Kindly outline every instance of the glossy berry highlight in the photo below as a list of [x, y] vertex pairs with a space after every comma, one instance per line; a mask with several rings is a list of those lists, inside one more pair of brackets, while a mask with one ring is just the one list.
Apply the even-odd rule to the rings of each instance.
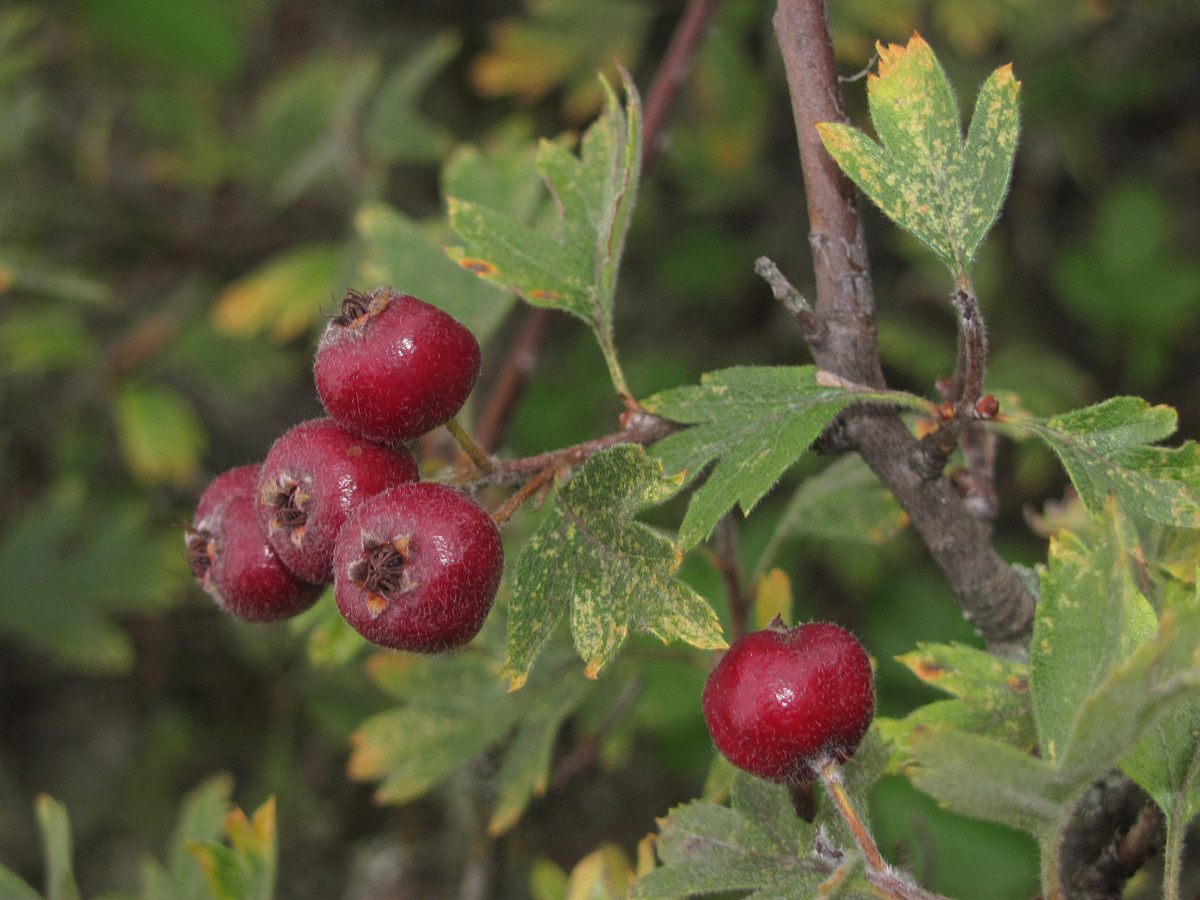
[[260, 466], [249, 465], [230, 470], [218, 476], [202, 494], [192, 524], [185, 537], [189, 567], [198, 584], [224, 609], [236, 618], [250, 622], [268, 622], [289, 618], [311, 607], [325, 588], [321, 585], [305, 582], [288, 569], [269, 545], [266, 532], [256, 512]]
[[367, 498], [396, 485], [413, 482], [419, 479], [419, 468], [413, 455], [404, 447], [389, 447], [370, 442], [325, 417], [296, 425], [276, 440], [263, 463], [258, 490], [258, 511], [272, 546], [287, 566], [304, 580], [327, 584], [333, 581], [332, 564], [335, 538], [351, 511]]
[[481, 628], [493, 604], [503, 571], [504, 557], [499, 531], [488, 513], [467, 494], [439, 483], [426, 482], [395, 487], [366, 501], [348, 519], [339, 536], [335, 553], [335, 600], [342, 615], [361, 635], [377, 645], [412, 652], [436, 653], [455, 648], [471, 640]]
[[777, 621], [769, 627], [736, 640], [711, 672], [703, 691], [701, 708], [716, 748], [735, 766], [767, 780], [795, 785], [813, 780], [826, 763], [849, 759], [867, 732], [875, 711], [874, 677], [868, 654], [854, 636], [844, 629], [831, 623], [809, 623], [790, 630]]
[[338, 315], [330, 321], [320, 341], [314, 361], [314, 377], [318, 393], [327, 413], [343, 426], [373, 441], [402, 444], [448, 422], [465, 403], [479, 374], [481, 359], [479, 344], [471, 331], [441, 309], [386, 286], [369, 293], [349, 291]]

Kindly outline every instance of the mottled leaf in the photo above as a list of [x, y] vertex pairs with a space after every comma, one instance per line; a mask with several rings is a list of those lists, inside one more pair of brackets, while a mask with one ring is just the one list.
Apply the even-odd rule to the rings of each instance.
[[872, 122], [881, 144], [845, 123], [824, 123], [817, 125], [827, 150], [857, 185], [888, 217], [927, 244], [958, 277], [967, 275], [977, 250], [997, 216], [1007, 191], [1018, 134], [1019, 85], [1008, 65], [994, 71], [981, 90], [965, 143], [962, 136], [957, 102], [942, 67], [925, 41], [915, 33], [907, 45], [879, 45], [879, 73], [868, 78], [868, 98]]
[[586, 674], [594, 678], [615, 656], [632, 629], [642, 629], [665, 641], [680, 640], [705, 649], [725, 646], [716, 614], [700, 595], [674, 576], [681, 559], [671, 542], [635, 519], [637, 511], [668, 498], [678, 490], [679, 480], [665, 478], [660, 464], [638, 447], [623, 445], [595, 454], [559, 493], [556, 503], [518, 558], [511, 590], [507, 660], [504, 671], [514, 691], [524, 684], [537, 654], [568, 611], [576, 649], [587, 663]]
[[1138, 397], [1116, 397], [1083, 409], [1044, 419], [1012, 417], [1006, 421], [1037, 433], [1060, 458], [1085, 507], [1095, 516], [1101, 512], [1110, 494], [1115, 496], [1122, 509], [1171, 527], [1200, 529], [1200, 446], [1190, 441], [1174, 449], [1151, 445], [1174, 433], [1178, 417], [1173, 409], [1164, 405], [1152, 406]]
[[1045, 759], [1058, 760], [1084, 699], [1093, 692], [1122, 658], [1130, 606], [1140, 597], [1134, 585], [1128, 539], [1116, 516], [1101, 516], [1090, 548], [1069, 532], [1051, 540], [1048, 564], [1041, 577], [1041, 599], [1036, 616], [1031, 651], [1031, 680], [1041, 751]]
[[[1178, 704], [1154, 724], [1121, 761], [1121, 769], [1147, 791], [1166, 815], [1168, 844], [1180, 841], [1190, 822], [1200, 811], [1200, 697], [1194, 697]], [[1187, 594], [1168, 595], [1167, 607], [1174, 614], [1195, 616], [1200, 608], [1200, 596], [1193, 585]]]
[[716, 461], [706, 483], [694, 493], [679, 531], [679, 545], [685, 552], [706, 538], [726, 512], [737, 503], [747, 515], [838, 413], [853, 402], [879, 400], [887, 402], [916, 403], [911, 397], [891, 392], [864, 392], [827, 384], [816, 366], [780, 367], [734, 367], [702, 375], [701, 384], [664, 391], [642, 401], [647, 410], [673, 421], [693, 425], [655, 444], [654, 451], [663, 461], [666, 471], [694, 476]]

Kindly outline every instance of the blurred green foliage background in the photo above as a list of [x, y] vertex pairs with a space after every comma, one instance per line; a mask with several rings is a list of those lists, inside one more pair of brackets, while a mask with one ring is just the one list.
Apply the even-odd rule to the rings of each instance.
[[[447, 0], [425, 4], [235, 0], [15, 0], [0, 7], [0, 861], [36, 883], [40, 865], [32, 796], [48, 791], [71, 809], [84, 894], [129, 888], [145, 853], [160, 853], [181, 796], [212, 773], [232, 772], [244, 808], [279, 795], [282, 898], [455, 897], [463, 870], [485, 864], [497, 896], [526, 897], [535, 860], [568, 868], [605, 839], [632, 846], [671, 805], [698, 794], [712, 751], [697, 708], [703, 668], [671, 658], [635, 659], [638, 699], [618, 721], [568, 723], [561, 753], [574, 762], [517, 828], [492, 845], [478, 842], [473, 784], [486, 780], [488, 760], [417, 804], [383, 808], [345, 774], [349, 731], [388, 700], [335, 646], [311, 658], [298, 626], [247, 627], [228, 620], [190, 583], [180, 531], [208, 477], [259, 457], [285, 427], [321, 412], [308, 374], [316, 335], [344, 288], [392, 283], [462, 316], [485, 344], [484, 396], [522, 320], [512, 301], [445, 259], [444, 193], [476, 198], [530, 219], [546, 212], [531, 156], [532, 141], [584, 127], [603, 101], [595, 74], [621, 60], [645, 93], [684, 5], [676, 0]], [[833, 0], [832, 17], [845, 75], [867, 66], [875, 40], [902, 41], [918, 28], [964, 93], [1008, 60], [1023, 84], [1023, 131], [1009, 203], [975, 270], [993, 346], [988, 388], [1016, 391], [1029, 411], [1044, 415], [1124, 392], [1178, 407], [1184, 436], [1200, 437], [1200, 84], [1195, 63], [1200, 7], [1188, 0]], [[770, 255], [803, 291], [812, 275], [794, 133], [767, 2], [726, 0], [678, 98], [659, 165], [644, 179], [617, 302], [617, 334], [633, 389], [643, 396], [729, 364], [807, 362], [800, 334], [752, 271], [756, 256]], [[930, 695], [891, 658], [923, 640], [975, 639], [910, 533], [880, 544], [797, 535], [772, 552], [792, 580], [796, 619], [832, 618], [854, 627], [879, 661], [882, 713], [898, 715]], [[931, 873], [938, 890], [971, 898], [1031, 896], [1035, 858], [1018, 836], [949, 818], [897, 781], [880, 787], [876, 816], [882, 845]], [[895, 386], [925, 392], [954, 365], [954, 323], [944, 280], [921, 247], [867, 209], [885, 363]], [[590, 335], [566, 318], [554, 320], [502, 453], [527, 455], [613, 431], [619, 411]], [[1011, 443], [1001, 447], [999, 545], [1010, 560], [1034, 563], [1045, 553], [1025, 514], [1061, 497], [1065, 479], [1045, 451]], [[798, 471], [742, 528], [741, 549], [751, 571], [803, 471]], [[706, 596], [721, 603], [720, 580], [698, 553], [683, 570]], [[855, 122], [867, 123], [861, 82], [844, 86]], [[617, 675], [606, 699], [596, 707], [625, 709]], [[581, 756], [572, 738], [597, 734], [599, 747]]]

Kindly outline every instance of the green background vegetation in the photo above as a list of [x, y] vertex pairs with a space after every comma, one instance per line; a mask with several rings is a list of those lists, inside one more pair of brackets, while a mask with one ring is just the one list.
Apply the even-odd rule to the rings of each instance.
[[[474, 791], [496, 761], [483, 759], [449, 786], [405, 807], [379, 806], [346, 772], [349, 732], [390, 702], [357, 665], [336, 665], [337, 647], [313, 659], [298, 626], [239, 626], [194, 587], [183, 562], [181, 527], [210, 476], [259, 457], [286, 426], [321, 413], [309, 373], [315, 337], [342, 290], [390, 282], [464, 316], [484, 341], [483, 397], [519, 324], [521, 310], [445, 261], [444, 193], [449, 182], [528, 218], [539, 213], [525, 145], [586, 126], [603, 101], [594, 73], [619, 57], [646, 91], [682, 4], [611, 0], [402, 4], [210, 0], [53, 0], [0, 7], [0, 862], [37, 884], [41, 867], [33, 795], [46, 791], [68, 806], [75, 829], [78, 874], [85, 896], [131, 886], [146, 853], [160, 854], [184, 793], [218, 771], [232, 773], [244, 809], [278, 795], [281, 898], [454, 896], [462, 872], [486, 852], [499, 896], [528, 897], [531, 871], [572, 864], [605, 840], [632, 847], [671, 806], [699, 793], [712, 752], [697, 706], [704, 670], [669, 657], [636, 658], [641, 694], [621, 719], [569, 723], [552, 788], [498, 844], [479, 851]], [[1018, 392], [1029, 412], [1045, 416], [1124, 392], [1178, 408], [1183, 437], [1200, 437], [1200, 85], [1194, 76], [1200, 12], [1194, 2], [1103, 3], [1080, 0], [834, 0], [832, 21], [845, 74], [867, 66], [874, 40], [903, 41], [918, 28], [964, 92], [1009, 60], [1022, 84], [1022, 132], [1010, 199], [974, 271], [993, 346], [988, 385]], [[616, 334], [632, 389], [642, 397], [729, 364], [808, 362], [799, 332], [752, 270], [756, 256], [770, 255], [803, 291], [811, 278], [799, 161], [767, 3], [727, 0], [678, 100], [661, 162], [644, 178], [616, 303]], [[974, 640], [911, 533], [881, 544], [796, 538], [776, 558], [792, 579], [796, 619], [831, 618], [855, 628], [879, 662], [881, 713], [897, 716], [933, 696], [892, 659], [922, 641]], [[932, 868], [939, 891], [976, 898], [1032, 895], [1035, 853], [1021, 836], [951, 817], [895, 779], [878, 789], [875, 819], [886, 852]], [[925, 393], [953, 366], [955, 322], [941, 274], [919, 244], [867, 209], [883, 346], [892, 385]], [[593, 339], [577, 322], [557, 317], [502, 453], [528, 455], [613, 431], [619, 410]], [[1013, 562], [1044, 559], [1044, 515], [1055, 520], [1066, 479], [1047, 451], [1030, 443], [1001, 445], [999, 546]], [[751, 568], [790, 494], [779, 489], [744, 526], [741, 544]], [[697, 553], [683, 573], [714, 604], [723, 603], [720, 579]], [[846, 84], [853, 120], [866, 124], [862, 83]], [[682, 506], [654, 514], [677, 526]], [[599, 733], [590, 753], [576, 739]]]

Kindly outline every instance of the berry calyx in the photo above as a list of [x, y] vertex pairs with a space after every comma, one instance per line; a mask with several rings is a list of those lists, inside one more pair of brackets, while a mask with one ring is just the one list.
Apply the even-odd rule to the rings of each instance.
[[327, 584], [333, 581], [332, 562], [335, 538], [350, 512], [365, 499], [388, 488], [418, 480], [420, 471], [412, 454], [404, 447], [387, 447], [367, 441], [326, 417], [301, 423], [277, 439], [263, 463], [258, 490], [258, 510], [272, 546], [287, 566], [305, 580]]
[[463, 645], [479, 632], [494, 601], [505, 562], [499, 531], [487, 512], [467, 494], [445, 485], [428, 482], [394, 487], [367, 500], [350, 516], [338, 537], [334, 560], [336, 604], [346, 620], [368, 640], [378, 645], [411, 652], [437, 653]]
[[320, 398], [329, 415], [347, 428], [373, 441], [402, 444], [448, 422], [465, 403], [479, 374], [481, 359], [479, 344], [470, 330], [441, 309], [386, 286], [367, 293], [348, 291], [337, 315], [329, 322], [319, 344], [314, 361], [314, 377]]
[[702, 707], [708, 729], [718, 750], [735, 766], [770, 781], [797, 785], [815, 779], [827, 763], [849, 759], [867, 732], [875, 711], [874, 677], [868, 655], [854, 635], [832, 623], [808, 623], [788, 631], [778, 620], [765, 630], [746, 635], [733, 643], [712, 671], [702, 693]]
[[224, 609], [235, 617], [248, 622], [269, 622], [291, 617], [309, 608], [323, 592], [323, 586], [303, 581], [287, 568], [270, 546], [256, 510], [260, 470], [257, 464], [230, 469], [213, 480], [200, 498], [193, 522], [185, 536], [189, 568], [197, 582]]

